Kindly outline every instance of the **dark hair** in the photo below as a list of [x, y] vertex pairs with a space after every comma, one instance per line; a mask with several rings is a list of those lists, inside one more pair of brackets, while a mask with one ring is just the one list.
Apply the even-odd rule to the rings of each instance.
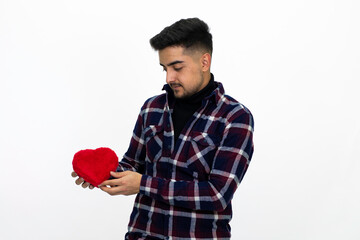
[[153, 49], [157, 50], [161, 50], [167, 47], [172, 46], [181, 46], [189, 49], [204, 50], [211, 54], [213, 49], [212, 40], [212, 36], [210, 32], [207, 24], [203, 21], [197, 18], [189, 18], [187, 19], [182, 19], [167, 27], [162, 30], [161, 32], [150, 39], [150, 43]]

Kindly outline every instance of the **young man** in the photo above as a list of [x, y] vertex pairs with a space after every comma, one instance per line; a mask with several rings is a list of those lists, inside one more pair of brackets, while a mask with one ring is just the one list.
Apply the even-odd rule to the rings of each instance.
[[[212, 37], [206, 23], [196, 18], [183, 19], [166, 28], [150, 40], [151, 46], [159, 52], [160, 64], [166, 72], [166, 84], [163, 89], [166, 93], [148, 99], [141, 109], [128, 150], [120, 162], [116, 173], [111, 173], [114, 178], [101, 184], [100, 188], [111, 195], [126, 195], [137, 194], [125, 239], [229, 239], [232, 214], [231, 200], [246, 171], [253, 152], [253, 119], [249, 110], [232, 98], [224, 94], [224, 88], [220, 82], [216, 82], [210, 71], [212, 48]], [[84, 187], [89, 187], [80, 177], [76, 182]]]

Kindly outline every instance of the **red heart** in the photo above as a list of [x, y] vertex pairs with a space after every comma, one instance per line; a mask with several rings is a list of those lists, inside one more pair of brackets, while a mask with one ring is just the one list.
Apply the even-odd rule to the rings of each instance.
[[78, 176], [83, 178], [87, 182], [97, 187], [99, 185], [104, 181], [109, 179], [111, 175], [110, 176], [110, 171], [116, 171], [118, 164], [118, 158], [115, 152], [109, 148], [98, 148], [94, 150], [92, 149], [81, 150], [75, 154], [72, 162], [74, 171], [76, 172]]

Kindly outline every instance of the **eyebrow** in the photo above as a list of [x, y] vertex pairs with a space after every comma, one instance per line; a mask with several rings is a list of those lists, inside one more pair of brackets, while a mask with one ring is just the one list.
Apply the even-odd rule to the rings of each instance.
[[[177, 64], [182, 63], [185, 61], [181, 61], [177, 60], [172, 62], [166, 65], [169, 66], [167, 67]], [[161, 66], [166, 67], [164, 65], [160, 63]]]

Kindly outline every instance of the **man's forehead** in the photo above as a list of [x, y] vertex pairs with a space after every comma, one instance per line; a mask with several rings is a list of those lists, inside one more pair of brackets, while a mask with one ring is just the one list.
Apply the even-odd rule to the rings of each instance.
[[184, 48], [182, 47], [177, 46], [175, 47], [168, 47], [161, 50], [159, 50], [159, 55], [160, 65], [167, 66], [185, 62], [189, 56], [185, 55], [184, 52]]

